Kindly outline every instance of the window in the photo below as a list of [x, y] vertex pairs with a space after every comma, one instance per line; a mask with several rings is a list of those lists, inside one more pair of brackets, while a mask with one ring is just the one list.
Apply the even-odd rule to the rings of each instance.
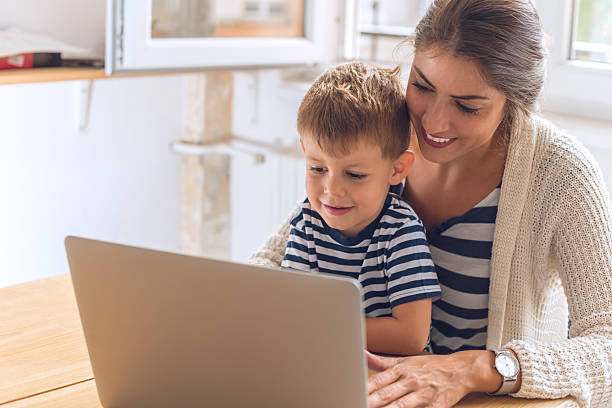
[[111, 73], [133, 70], [144, 71], [160, 70], [164, 71], [215, 68], [257, 67], [306, 64], [335, 60], [340, 55], [351, 55], [354, 0], [331, 1], [327, 0], [107, 0], [106, 72]]
[[152, 0], [152, 13], [151, 38], [223, 37], [304, 37], [304, 0], [210, 0], [204, 1], [182, 0]]
[[573, 38], [570, 58], [576, 60], [612, 64], [612, 0], [576, 0], [576, 5], [574, 11], [574, 17]]
[[535, 0], [542, 21], [543, 27], [548, 36], [548, 46], [550, 50], [550, 62], [547, 81], [544, 92], [543, 110], [568, 115], [608, 120], [612, 120], [612, 62], [610, 58], [612, 15], [612, 0]]
[[395, 0], [359, 0], [358, 4], [359, 16], [359, 58], [379, 62], [408, 63], [412, 56], [410, 47], [398, 47], [405, 39], [413, 37], [415, 26], [429, 4], [430, 0], [399, 1]]

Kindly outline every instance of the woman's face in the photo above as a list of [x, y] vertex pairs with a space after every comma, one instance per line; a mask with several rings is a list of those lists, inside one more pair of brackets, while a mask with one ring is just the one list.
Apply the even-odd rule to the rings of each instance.
[[443, 164], [481, 158], [493, 148], [494, 134], [503, 117], [504, 108], [506, 101], [504, 94], [488, 85], [481, 75], [475, 63], [467, 59], [453, 56], [439, 48], [433, 47], [415, 53], [406, 94], [406, 98], [421, 153], [427, 161]]

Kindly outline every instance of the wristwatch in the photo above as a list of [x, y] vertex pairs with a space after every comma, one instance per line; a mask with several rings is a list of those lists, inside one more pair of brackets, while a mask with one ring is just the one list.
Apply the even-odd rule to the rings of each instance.
[[498, 390], [492, 393], [487, 393], [490, 395], [504, 395], [510, 393], [516, 384], [520, 368], [519, 361], [510, 350], [504, 349], [498, 349], [494, 350], [489, 350], [495, 353], [494, 367], [503, 378], [502, 380], [502, 384]]

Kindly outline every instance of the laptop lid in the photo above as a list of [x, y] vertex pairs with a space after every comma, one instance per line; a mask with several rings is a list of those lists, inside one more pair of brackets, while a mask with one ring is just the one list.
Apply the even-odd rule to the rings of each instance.
[[65, 243], [75, 293], [100, 400], [104, 407], [167, 407], [171, 406], [244, 407], [318, 407], [335, 406], [366, 407], [366, 385], [367, 373], [364, 352], [364, 334], [361, 295], [358, 283], [349, 279], [266, 268], [170, 253], [75, 237], [67, 237]]

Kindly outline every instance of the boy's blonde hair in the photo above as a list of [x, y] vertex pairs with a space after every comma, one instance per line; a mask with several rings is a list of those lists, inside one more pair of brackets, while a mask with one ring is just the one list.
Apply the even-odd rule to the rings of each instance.
[[399, 76], [400, 68], [390, 69], [360, 62], [352, 62], [330, 68], [317, 78], [304, 97], [298, 111], [297, 127], [300, 134], [312, 137], [325, 152], [334, 156], [346, 154], [360, 140], [379, 146], [384, 159], [396, 159], [408, 148], [410, 137], [410, 119], [401, 81]]

